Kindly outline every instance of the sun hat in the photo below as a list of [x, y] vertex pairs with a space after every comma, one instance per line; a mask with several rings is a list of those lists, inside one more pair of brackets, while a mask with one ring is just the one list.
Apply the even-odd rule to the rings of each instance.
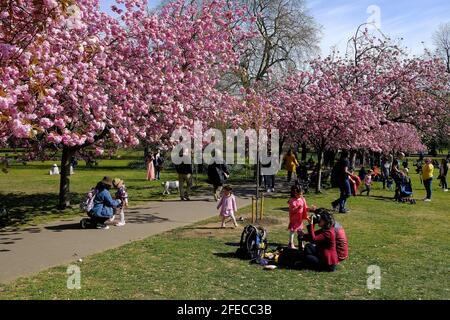
[[111, 178], [107, 176], [105, 176], [101, 182], [106, 185], [111, 186], [113, 186], [113, 183]]
[[119, 178], [114, 178], [112, 182], [112, 185], [116, 188], [118, 188], [122, 186], [124, 182], [124, 181]]

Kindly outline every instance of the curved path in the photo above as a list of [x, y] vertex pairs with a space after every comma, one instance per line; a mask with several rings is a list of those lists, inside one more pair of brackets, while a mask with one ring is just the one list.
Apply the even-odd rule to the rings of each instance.
[[[70, 263], [86, 256], [121, 246], [130, 242], [144, 239], [150, 236], [195, 223], [219, 215], [212, 197], [193, 197], [191, 202], [182, 202], [178, 200], [170, 200], [159, 202], [151, 202], [147, 205], [128, 209], [126, 213], [127, 225], [121, 228], [113, 226], [108, 230], [80, 230], [79, 225], [80, 218], [68, 219], [45, 225], [23, 229], [7, 228], [0, 230], [0, 283], [7, 283], [20, 277], [27, 276], [58, 265]], [[236, 193], [238, 204], [240, 208], [251, 204], [251, 197], [253, 193], [251, 187], [241, 186]]]

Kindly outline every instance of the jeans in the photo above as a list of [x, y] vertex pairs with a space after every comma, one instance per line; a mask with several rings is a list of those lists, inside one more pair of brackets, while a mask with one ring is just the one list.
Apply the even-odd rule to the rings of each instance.
[[431, 201], [432, 193], [432, 184], [433, 178], [431, 178], [423, 181], [426, 191], [427, 194], [426, 199], [430, 199]]
[[272, 189], [274, 188], [275, 180], [275, 176], [273, 175], [265, 175], [264, 178], [265, 189]]
[[346, 211], [346, 202], [348, 198], [349, 198], [351, 194], [351, 189], [350, 182], [347, 178], [345, 181], [341, 182], [340, 187], [340, 195], [339, 199], [338, 199], [333, 202], [333, 206], [335, 206], [339, 205], [339, 210], [341, 213]]
[[158, 180], [160, 180], [160, 176], [161, 168], [159, 167], [155, 167], [155, 178]]
[[91, 219], [91, 223], [96, 224], [105, 224], [106, 221], [110, 219], [111, 218], [105, 217], [101, 217], [95, 216], [89, 213], [88, 215]]
[[441, 176], [441, 180], [442, 188], [444, 189], [448, 189], [447, 177], [445, 176]]

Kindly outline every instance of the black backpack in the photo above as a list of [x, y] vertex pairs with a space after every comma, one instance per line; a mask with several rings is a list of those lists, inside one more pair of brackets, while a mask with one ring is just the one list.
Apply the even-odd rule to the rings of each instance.
[[252, 260], [259, 259], [263, 257], [267, 249], [267, 231], [263, 227], [251, 225], [247, 225], [244, 229], [242, 233], [240, 243], [240, 247], [237, 251], [236, 254], [239, 258], [247, 260]]

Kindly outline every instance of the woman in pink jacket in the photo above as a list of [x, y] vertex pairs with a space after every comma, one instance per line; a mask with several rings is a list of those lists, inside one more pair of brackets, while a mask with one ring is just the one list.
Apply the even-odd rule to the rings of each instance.
[[220, 216], [222, 217], [222, 221], [221, 228], [225, 228], [226, 226], [226, 219], [230, 217], [233, 221], [235, 227], [239, 227], [236, 221], [235, 214], [237, 213], [237, 209], [235, 197], [232, 193], [232, 188], [229, 186], [225, 186], [223, 189], [224, 195], [221, 199], [217, 207], [220, 211]]

